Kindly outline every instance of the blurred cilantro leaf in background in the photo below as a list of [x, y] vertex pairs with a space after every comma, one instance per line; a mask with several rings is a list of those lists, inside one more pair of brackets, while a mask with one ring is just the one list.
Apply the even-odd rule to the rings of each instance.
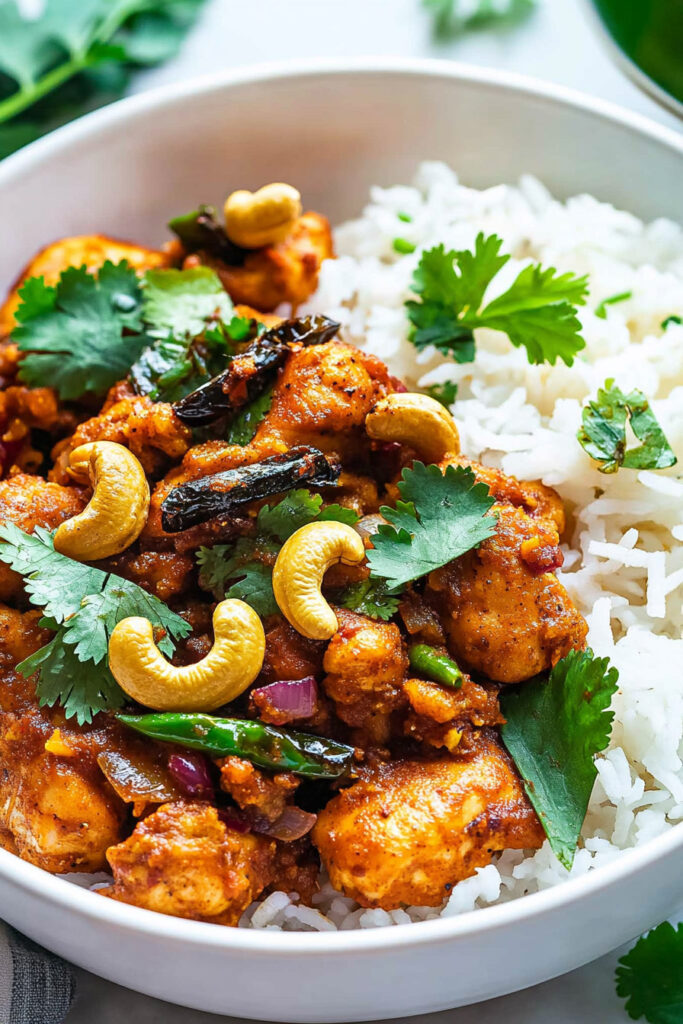
[[176, 55], [185, 36], [196, 19], [205, 0], [46, 0], [42, 14], [32, 19], [23, 17], [15, 0], [0, 0], [0, 159], [55, 127], [95, 107], [119, 97], [127, 86], [134, 70], [159, 64]]
[[464, 3], [459, 0], [422, 0], [422, 4], [433, 16], [433, 34], [436, 39], [443, 41], [451, 39], [468, 31], [492, 27], [511, 28], [525, 20], [536, 8], [536, 0], [470, 0]]

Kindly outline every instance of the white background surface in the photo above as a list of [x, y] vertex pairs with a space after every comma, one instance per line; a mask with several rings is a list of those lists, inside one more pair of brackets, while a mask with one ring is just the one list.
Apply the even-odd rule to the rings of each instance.
[[[418, 0], [210, 0], [202, 20], [176, 61], [136, 79], [135, 91], [186, 78], [256, 62], [311, 56], [392, 55], [444, 57], [521, 72], [570, 86], [612, 101], [680, 130], [682, 123], [637, 89], [610, 61], [581, 0], [539, 0], [539, 9], [525, 25], [502, 35], [487, 30], [447, 44], [435, 44], [430, 37], [430, 23]], [[624, 1024], [628, 1019], [614, 993], [614, 968], [621, 950], [579, 971], [524, 992], [476, 1006], [411, 1018], [417, 1024], [566, 1024]], [[138, 995], [79, 971], [79, 998], [66, 1024], [208, 1024], [232, 1019], [186, 1010]]]

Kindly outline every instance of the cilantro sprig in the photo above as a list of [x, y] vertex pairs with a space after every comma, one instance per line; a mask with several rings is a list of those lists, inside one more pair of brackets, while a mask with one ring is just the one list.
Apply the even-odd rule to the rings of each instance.
[[397, 591], [407, 583], [423, 576], [470, 550], [494, 533], [497, 516], [488, 512], [495, 501], [485, 484], [475, 482], [474, 472], [468, 468], [449, 466], [443, 474], [438, 466], [414, 462], [411, 468], [404, 469], [398, 487], [401, 497], [394, 508], [382, 506], [379, 513], [388, 521], [378, 527], [378, 532], [371, 537], [373, 547], [367, 553], [371, 577], [385, 580], [388, 591]]
[[[627, 394], [614, 384], [614, 379], [607, 379], [603, 388], [598, 390], [596, 399], [589, 401], [582, 411], [582, 425], [577, 434], [577, 439], [586, 452], [599, 463], [598, 470], [607, 474], [614, 473], [621, 467], [640, 470], [667, 468], [677, 463], [677, 459], [643, 392], [636, 388]], [[626, 428], [629, 423], [635, 437], [643, 443], [635, 448], [627, 448]]]
[[321, 496], [301, 487], [290, 492], [275, 506], [263, 505], [258, 513], [253, 537], [241, 537], [233, 544], [199, 548], [196, 556], [200, 571], [200, 583], [219, 600], [226, 598], [238, 598], [251, 605], [258, 614], [265, 617], [278, 612], [272, 588], [272, 567], [281, 545], [300, 527], [314, 521], [339, 521], [353, 526], [358, 520], [357, 514], [352, 510], [334, 503], [323, 509]]
[[184, 37], [196, 18], [205, 0], [47, 0], [38, 17], [24, 18], [15, 0], [3, 0], [0, 4], [0, 158], [74, 116], [120, 95], [128, 84], [132, 71], [162, 63], [176, 54]]
[[571, 868], [597, 772], [594, 757], [608, 745], [613, 715], [609, 708], [618, 684], [618, 669], [609, 666], [608, 658], [596, 658], [591, 650], [572, 651], [547, 674], [516, 687], [505, 687], [501, 694], [501, 709], [506, 721], [501, 730], [502, 738], [520, 773], [528, 796], [537, 813], [556, 856], [567, 869]]
[[633, 948], [620, 959], [616, 972], [617, 995], [627, 1000], [625, 1007], [630, 1017], [635, 1021], [643, 1017], [651, 1024], [681, 1024], [683, 1020], [683, 923], [674, 928], [669, 922], [664, 922], [639, 939]]
[[174, 642], [190, 633], [190, 625], [160, 601], [132, 582], [63, 556], [54, 550], [52, 534], [38, 526], [33, 534], [27, 534], [14, 524], [6, 522], [0, 525], [0, 559], [24, 577], [24, 585], [31, 603], [43, 609], [45, 617], [41, 624], [56, 631], [52, 640], [18, 665], [17, 670], [26, 677], [38, 672], [37, 693], [41, 706], [61, 703], [67, 718], [75, 716], [79, 724], [90, 722], [96, 712], [121, 706], [127, 700], [108, 668], [107, 654], [109, 638], [116, 624], [128, 616], [143, 616], [164, 632], [158, 646], [167, 655], [173, 654]]
[[585, 347], [576, 307], [585, 303], [587, 292], [587, 278], [568, 273], [558, 274], [554, 268], [542, 268], [538, 263], [522, 269], [508, 289], [483, 307], [484, 294], [495, 277], [511, 257], [500, 253], [502, 241], [497, 235], [485, 236], [479, 233], [473, 250], [447, 251], [442, 244], [424, 252], [414, 273], [412, 287], [419, 300], [410, 299], [404, 304], [412, 326], [408, 337], [420, 351], [430, 344], [460, 363], [473, 362], [475, 350], [474, 329], [484, 327], [506, 333], [514, 347], [525, 347], [529, 363], [555, 363], [558, 358], [571, 366], [576, 354]]
[[462, 12], [459, 0], [422, 0], [422, 5], [431, 12], [433, 19], [433, 33], [436, 38], [442, 40], [450, 39], [469, 31], [491, 27], [508, 28], [515, 26], [525, 20], [535, 10], [536, 0], [480, 0], [468, 4], [466, 12]]
[[96, 275], [89, 274], [85, 267], [65, 269], [55, 287], [47, 286], [42, 277], [28, 279], [19, 291], [22, 301], [16, 313], [18, 323], [11, 336], [24, 356], [19, 367], [19, 379], [32, 386], [50, 385], [66, 400], [77, 399], [87, 392], [102, 393], [117, 381], [124, 377], [147, 343], [142, 320], [142, 292], [136, 272], [124, 261], [115, 265], [107, 260]]
[[397, 612], [400, 600], [398, 596], [389, 594], [384, 579], [368, 579], [349, 585], [336, 598], [336, 603], [343, 607], [371, 618], [387, 621]]

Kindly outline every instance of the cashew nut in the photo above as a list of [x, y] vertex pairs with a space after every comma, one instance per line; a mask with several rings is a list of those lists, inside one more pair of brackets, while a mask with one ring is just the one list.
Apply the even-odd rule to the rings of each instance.
[[366, 417], [365, 426], [368, 435], [375, 440], [397, 442], [408, 445], [429, 462], [439, 462], [445, 455], [459, 452], [459, 435], [453, 418], [446, 408], [429, 396], [418, 393], [393, 393], [378, 402]]
[[149, 486], [143, 469], [137, 458], [123, 445], [107, 441], [97, 441], [79, 446], [70, 453], [68, 470], [76, 480], [85, 483], [89, 481], [94, 492], [84, 511], [61, 524], [55, 533], [54, 546], [58, 552], [79, 561], [94, 561], [115, 555], [126, 549], [138, 538], [146, 523], [150, 499]]
[[313, 639], [328, 639], [338, 630], [337, 618], [321, 592], [322, 581], [327, 570], [335, 563], [354, 565], [363, 561], [365, 552], [362, 538], [349, 525], [331, 521], [311, 523], [300, 528], [286, 541], [279, 554], [274, 567], [272, 581], [275, 598], [281, 611], [295, 629], [304, 636]]
[[226, 200], [224, 205], [225, 231], [231, 241], [245, 249], [256, 249], [281, 242], [288, 234], [302, 211], [300, 196], [299, 192], [291, 186], [283, 183], [273, 183], [264, 186], [253, 193], [246, 190], [234, 191]]
[[208, 654], [200, 662], [180, 667], [172, 666], [160, 652], [154, 641], [152, 624], [145, 618], [129, 617], [118, 623], [112, 632], [109, 643], [109, 666], [120, 687], [137, 702], [161, 711], [210, 711], [236, 698], [254, 681], [263, 664], [265, 649], [265, 634], [260, 618], [250, 606], [240, 600], [228, 599], [218, 604], [213, 615], [214, 643]]

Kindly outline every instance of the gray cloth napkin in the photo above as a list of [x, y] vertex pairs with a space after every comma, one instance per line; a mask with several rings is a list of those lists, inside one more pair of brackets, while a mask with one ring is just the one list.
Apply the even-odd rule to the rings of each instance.
[[75, 980], [70, 966], [55, 955], [43, 949], [8, 926], [0, 922], [0, 1024], [61, 1024], [71, 1007], [75, 994]]

